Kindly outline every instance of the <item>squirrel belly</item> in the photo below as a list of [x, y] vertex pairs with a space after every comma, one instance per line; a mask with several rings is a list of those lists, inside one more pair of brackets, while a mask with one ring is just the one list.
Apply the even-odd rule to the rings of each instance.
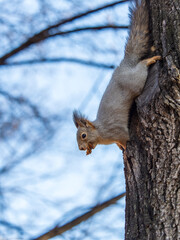
[[96, 119], [92, 122], [90, 121], [80, 113], [74, 110], [73, 119], [77, 129], [77, 141], [80, 150], [87, 150], [86, 154], [90, 154], [97, 144], [109, 144], [116, 143], [121, 148], [126, 148], [126, 143], [129, 139], [128, 124], [129, 116], [129, 112], [133, 102], [136, 97], [141, 94], [142, 91], [147, 78], [148, 70], [148, 66], [161, 59], [160, 55], [149, 58], [145, 58], [149, 53], [150, 49], [149, 40], [149, 19], [148, 10], [145, 4], [145, 0], [133, 0], [134, 3], [130, 9], [131, 19], [130, 30], [125, 49], [125, 54], [124, 58], [120, 64], [115, 70], [109, 83], [104, 93], [100, 103]]

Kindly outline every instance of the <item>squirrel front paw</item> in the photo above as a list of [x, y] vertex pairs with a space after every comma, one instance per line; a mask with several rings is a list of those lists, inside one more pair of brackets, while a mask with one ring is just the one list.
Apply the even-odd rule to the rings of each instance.
[[146, 64], [146, 66], [150, 66], [152, 64], [156, 63], [157, 60], [161, 60], [161, 56], [157, 56], [159, 55], [153, 57], [143, 60], [142, 62]]

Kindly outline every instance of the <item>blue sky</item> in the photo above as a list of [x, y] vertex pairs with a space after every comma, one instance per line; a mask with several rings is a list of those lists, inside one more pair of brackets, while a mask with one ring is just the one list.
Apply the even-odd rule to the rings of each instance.
[[[96, 68], [77, 64], [65, 63], [54, 63], [52, 64], [46, 64], [15, 67], [1, 67], [1, 79], [0, 83], [1, 87], [10, 90], [12, 94], [26, 96], [35, 104], [39, 105], [44, 112], [49, 113], [63, 113], [64, 120], [57, 129], [54, 138], [50, 142], [46, 143], [42, 151], [35, 155], [26, 159], [26, 161], [12, 171], [8, 178], [2, 178], [2, 182], [7, 188], [16, 185], [19, 193], [13, 194], [12, 192], [7, 195], [9, 209], [5, 213], [12, 222], [23, 226], [25, 230], [33, 236], [41, 234], [60, 220], [63, 223], [88, 210], [88, 208], [109, 198], [125, 191], [125, 182], [123, 172], [123, 163], [122, 154], [116, 145], [106, 146], [99, 146], [87, 157], [84, 152], [78, 150], [76, 139], [76, 129], [72, 120], [72, 110], [79, 109], [88, 116], [90, 120], [94, 120], [101, 97], [109, 81], [112, 74], [112, 70]], [[28, 50], [13, 58], [12, 61], [18, 61], [44, 55], [47, 57], [54, 56], [75, 57], [108, 63], [118, 65], [123, 56], [124, 46], [127, 35], [127, 31], [123, 30], [116, 33], [111, 31], [101, 32], [97, 32], [96, 39], [89, 33], [85, 33], [80, 36], [76, 35], [71, 36], [66, 40], [58, 38], [47, 40], [37, 46], [30, 47]], [[95, 238], [104, 240], [109, 239], [115, 240], [123, 239], [124, 229], [124, 214], [125, 200], [121, 199], [117, 205], [110, 207], [69, 233], [64, 235], [65, 239], [70, 239], [70, 236], [83, 236], [79, 233], [79, 229], [85, 228], [92, 233], [96, 229]], [[101, 14], [95, 14], [90, 18], [85, 18], [81, 24], [85, 25], [92, 24], [118, 21], [122, 24], [128, 24], [128, 9], [127, 4], [123, 4], [122, 6], [107, 10]], [[35, 14], [37, 10], [37, 1], [23, 0], [23, 8], [28, 16]], [[93, 1], [85, 3], [84, 9], [91, 8], [111, 1]], [[94, 40], [94, 45], [102, 50], [110, 47], [113, 51], [106, 54], [102, 51], [96, 51], [90, 43]], [[107, 225], [118, 230], [121, 238], [115, 236], [112, 232], [107, 230]], [[68, 6], [62, 4], [58, 9], [65, 6], [64, 17], [68, 14]], [[68, 212], [76, 208], [78, 209], [68, 216], [65, 216]], [[57, 8], [58, 1], [52, 1], [53, 6]], [[105, 227], [103, 233], [100, 223]], [[94, 239], [87, 236], [83, 239]], [[74, 26], [78, 26], [79, 22], [75, 22]], [[43, 22], [38, 26], [43, 28]], [[62, 237], [56, 237], [56, 239], [63, 239]], [[0, 238], [0, 240], [6, 240], [6, 238]], [[25, 147], [23, 144], [22, 151]], [[56, 18], [52, 15], [52, 19]]]

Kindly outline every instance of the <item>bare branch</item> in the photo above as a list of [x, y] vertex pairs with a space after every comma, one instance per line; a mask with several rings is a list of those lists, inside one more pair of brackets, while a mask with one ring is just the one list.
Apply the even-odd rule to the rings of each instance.
[[9, 66], [9, 67], [13, 66], [17, 66], [33, 64], [48, 63], [61, 62], [65, 62], [81, 64], [94, 67], [109, 69], [114, 69], [115, 67], [115, 65], [111, 64], [106, 64], [98, 62], [91, 61], [75, 58], [70, 58], [62, 57], [60, 58], [50, 58], [36, 59], [23, 61], [15, 62], [4, 63], [2, 66]]
[[6, 227], [8, 229], [13, 229], [19, 232], [21, 235], [25, 233], [24, 232], [22, 228], [16, 225], [11, 223], [8, 221], [0, 220], [0, 225], [2, 225]]
[[65, 232], [80, 224], [82, 222], [87, 220], [94, 215], [99, 212], [113, 204], [115, 204], [117, 201], [125, 196], [125, 193], [123, 193], [119, 195], [104, 202], [103, 203], [96, 206], [91, 209], [93, 210], [91, 210], [69, 222], [61, 226], [62, 227], [56, 226], [49, 231], [36, 238], [32, 239], [35, 240], [47, 240], [59, 235], [60, 235]]
[[128, 2], [128, 0], [123, 0], [104, 5], [95, 9], [90, 10], [76, 15], [72, 17], [62, 20], [57, 23], [46, 28], [41, 31], [28, 39], [18, 47], [5, 54], [5, 55], [0, 58], [0, 65], [1, 65], [9, 58], [13, 56], [23, 50], [32, 45], [50, 37], [50, 35], [49, 31], [53, 29], [61, 26], [65, 24], [81, 18], [88, 15], [102, 10], [107, 8], [115, 6], [115, 5], [123, 3]]
[[69, 34], [78, 32], [83, 31], [99, 30], [112, 29], [128, 29], [128, 26], [124, 25], [126, 26], [120, 25], [104, 25], [102, 26], [93, 26], [78, 28], [72, 30], [66, 31], [60, 31], [56, 33], [50, 34], [49, 37], [53, 37], [56, 36]]
[[5, 174], [10, 171], [14, 168], [16, 167], [23, 162], [29, 157], [33, 155], [35, 152], [35, 151], [39, 150], [40, 147], [38, 145], [37, 149], [31, 149], [21, 156], [9, 163], [5, 166], [0, 169], [0, 175]]
[[44, 123], [45, 124], [47, 123], [47, 119], [43, 116], [41, 114], [37, 106], [31, 103], [28, 99], [21, 96], [14, 96], [7, 92], [3, 90], [0, 90], [0, 95], [2, 95], [11, 101], [13, 101], [19, 104], [25, 105], [29, 107], [29, 109], [30, 107], [35, 117], [42, 120]]
[[[13, 114], [10, 114], [8, 121], [3, 119], [3, 114], [1, 113], [2, 122], [0, 122], [0, 138], [4, 140], [4, 142], [7, 136], [8, 138], [8, 131], [10, 130], [15, 132], [16, 131], [20, 133], [20, 128], [23, 124], [23, 122], [27, 121], [31, 123], [33, 119], [33, 118], [40, 123], [39, 128], [41, 127], [43, 131], [42, 132], [39, 136], [34, 137], [32, 143], [30, 144], [30, 148], [23, 153], [20, 154], [22, 155], [16, 156], [14, 153], [11, 157], [11, 161], [5, 161], [6, 164], [0, 168], [0, 175], [7, 173], [27, 159], [28, 157], [32, 156], [35, 152], [39, 151], [44, 147], [46, 143], [45, 139], [47, 140], [51, 138], [53, 136], [54, 132], [54, 128], [53, 124], [58, 121], [59, 123], [61, 119], [59, 115], [54, 115], [44, 116], [44, 114], [41, 114], [40, 110], [37, 105], [33, 104], [30, 100], [21, 96], [15, 96], [3, 90], [0, 90], [0, 96], [2, 96], [10, 102], [11, 107], [16, 105], [14, 105], [14, 103], [23, 110], [23, 106], [25, 106], [25, 111], [22, 111], [21, 120], [18, 119], [20, 119], [19, 114], [16, 118]], [[30, 124], [29, 128], [32, 134], [35, 127]], [[23, 135], [27, 134], [28, 135], [30, 133], [24, 130]], [[26, 138], [26, 142], [27, 142], [29, 138], [30, 137]], [[22, 142], [25, 142], [24, 138]], [[43, 138], [43, 141], [40, 140]], [[27, 108], [28, 111], [26, 111]]]

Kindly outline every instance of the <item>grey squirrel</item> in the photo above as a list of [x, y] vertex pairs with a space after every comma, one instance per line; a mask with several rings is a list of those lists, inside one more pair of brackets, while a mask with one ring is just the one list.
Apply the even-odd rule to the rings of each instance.
[[77, 141], [80, 150], [86, 150], [87, 155], [99, 144], [111, 144], [115, 143], [122, 149], [126, 149], [126, 143], [129, 139], [128, 125], [128, 121], [130, 109], [135, 98], [140, 95], [145, 84], [148, 72], [148, 66], [161, 59], [160, 55], [148, 58], [144, 58], [149, 54], [150, 47], [149, 40], [149, 16], [147, 7], [144, 0], [135, 0], [130, 9], [130, 15], [131, 19], [129, 35], [125, 49], [125, 54], [124, 58], [120, 64], [115, 70], [101, 100], [96, 118], [94, 121], [90, 121], [77, 111], [73, 111], [73, 119], [77, 129]]

